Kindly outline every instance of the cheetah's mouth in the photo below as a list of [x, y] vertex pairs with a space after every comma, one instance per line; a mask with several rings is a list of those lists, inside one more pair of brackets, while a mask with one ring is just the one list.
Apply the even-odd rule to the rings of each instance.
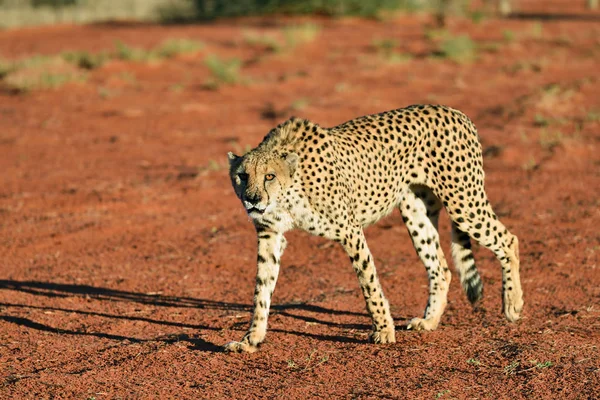
[[265, 209], [262, 210], [258, 208], [254, 207], [250, 208], [248, 208], [247, 211], [248, 214], [256, 213], [261, 215], [264, 214], [265, 210]]

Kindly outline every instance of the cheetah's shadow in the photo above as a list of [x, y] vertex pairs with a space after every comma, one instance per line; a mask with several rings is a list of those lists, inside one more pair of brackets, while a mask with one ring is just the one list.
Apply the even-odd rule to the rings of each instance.
[[[140, 338], [101, 332], [82, 330], [68, 330], [56, 328], [21, 316], [7, 315], [0, 316], [0, 320], [37, 330], [67, 335], [90, 336], [106, 339], [136, 343], [155, 341], [168, 343], [187, 342], [190, 349], [208, 352], [222, 352], [222, 345], [209, 342], [201, 336], [208, 331], [219, 331], [225, 329], [244, 331], [247, 327], [247, 320], [240, 322], [239, 326], [232, 327], [203, 324], [194, 324], [127, 314], [127, 315], [80, 309], [56, 307], [33, 301], [28, 304], [21, 304], [5, 302], [0, 303], [0, 309], [31, 310], [39, 310], [43, 312], [58, 312], [117, 320], [137, 321], [185, 329], [192, 329], [199, 334], [170, 334], [152, 338]], [[139, 293], [85, 285], [32, 281], [0, 280], [0, 290], [11, 290], [45, 298], [63, 298], [82, 297], [114, 302], [131, 302], [156, 307], [191, 308], [202, 310], [222, 310], [226, 313], [240, 311], [250, 315], [253, 307], [249, 304], [216, 301], [182, 296], [171, 296]], [[323, 325], [338, 329], [359, 331], [361, 336], [319, 334], [275, 327], [269, 331], [342, 343], [364, 343], [371, 328], [368, 324], [334, 322], [329, 319], [305, 314], [308, 313], [326, 316], [346, 315], [361, 318], [369, 318], [366, 313], [332, 309], [308, 303], [290, 303], [272, 305], [272, 314], [313, 324]], [[403, 330], [406, 326], [397, 326], [396, 330]]]

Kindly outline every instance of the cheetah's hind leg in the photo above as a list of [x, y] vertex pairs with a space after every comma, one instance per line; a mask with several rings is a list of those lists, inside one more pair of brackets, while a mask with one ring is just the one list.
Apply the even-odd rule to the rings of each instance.
[[481, 245], [492, 251], [500, 262], [502, 267], [503, 305], [503, 309], [506, 319], [512, 322], [519, 320], [523, 305], [523, 294], [520, 282], [518, 241], [517, 237], [509, 232], [505, 226], [499, 221], [486, 198], [483, 198], [483, 204], [473, 218], [467, 220], [454, 212], [451, 208], [447, 208], [450, 217], [457, 225], [460, 230], [467, 233]]

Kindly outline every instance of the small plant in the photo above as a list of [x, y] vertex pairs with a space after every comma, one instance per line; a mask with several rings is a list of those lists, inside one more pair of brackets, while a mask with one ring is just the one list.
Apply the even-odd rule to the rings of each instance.
[[[306, 365], [303, 369], [303, 371], [311, 370], [324, 363], [328, 361], [328, 355], [327, 355], [320, 357], [314, 357], [316, 353], [316, 350], [313, 350], [306, 359]], [[315, 361], [314, 365], [313, 361]]]
[[13, 62], [0, 58], [0, 79], [4, 78], [6, 76], [11, 72], [14, 70], [15, 66]]
[[287, 360], [288, 368], [294, 370], [302, 372], [312, 370], [324, 363], [328, 361], [329, 357], [326, 355], [319, 357], [315, 357], [317, 350], [312, 350], [305, 360], [306, 364], [303, 368], [292, 360]]
[[548, 368], [554, 365], [553, 364], [551, 361], [542, 362], [538, 363], [537, 360], [535, 360], [531, 363], [534, 363], [537, 369], [542, 369]]
[[512, 43], [515, 39], [515, 35], [513, 31], [509, 30], [504, 30], [502, 33], [503, 38], [505, 42], [510, 43]]
[[570, 37], [563, 34], [564, 35], [560, 35], [555, 41], [556, 44], [562, 46], [568, 47], [572, 45], [573, 43], [572, 39]]
[[252, 150], [252, 146], [249, 144], [242, 146], [236, 141], [232, 141], [231, 143], [233, 150], [234, 154], [244, 155]]
[[340, 93], [349, 91], [351, 87], [348, 83], [344, 82], [339, 82], [341, 83], [337, 83], [334, 88], [335, 92]]
[[208, 165], [208, 170], [213, 171], [218, 171], [223, 170], [227, 168], [227, 165], [223, 163], [220, 164], [220, 163], [213, 159], [210, 159]]
[[175, 93], [179, 93], [182, 92], [185, 87], [185, 85], [181, 83], [177, 83], [172, 85], [169, 87], [169, 90]]
[[130, 46], [120, 41], [115, 42], [116, 50], [116, 58], [126, 61], [149, 61], [154, 58], [152, 52], [139, 48]]
[[400, 54], [395, 51], [398, 45], [398, 41], [394, 39], [380, 39], [372, 41], [372, 45], [378, 53], [380, 58], [387, 62], [392, 63], [396, 63], [405, 62], [411, 60], [412, 56], [409, 54]]
[[538, 21], [539, 22], [534, 22], [531, 27], [531, 34], [533, 38], [540, 39], [543, 37], [543, 25], [542, 23]]
[[500, 44], [498, 43], [492, 42], [488, 42], [479, 45], [479, 49], [482, 51], [490, 53], [495, 53], [499, 52], [500, 48]]
[[552, 118], [546, 117], [540, 114], [536, 114], [534, 117], [534, 125], [540, 127], [547, 127], [552, 125], [556, 125], [563, 126], [568, 123], [568, 120], [564, 118], [560, 118], [558, 117]]
[[37, 75], [26, 77], [21, 77], [13, 76], [9, 79], [7, 81], [8, 86], [14, 89], [22, 92], [26, 92], [37, 89], [54, 89], [70, 82], [81, 81], [85, 79], [83, 76], [79, 76], [71, 73], [60, 73], [44, 72]]
[[519, 361], [515, 360], [508, 364], [510, 365], [505, 366], [504, 371], [506, 375], [513, 375], [517, 370], [520, 364]]
[[530, 61], [532, 62], [524, 61], [518, 61], [511, 65], [503, 67], [503, 69], [505, 72], [513, 74], [522, 71], [529, 71], [537, 73], [541, 72], [546, 66], [546, 61], [543, 59], [539, 61]]
[[111, 90], [105, 87], [98, 87], [97, 91], [99, 96], [103, 99], [107, 99], [111, 97], [112, 95], [112, 94]]
[[445, 29], [429, 29], [425, 31], [425, 36], [427, 40], [435, 42], [448, 38], [450, 36], [449, 32]]
[[[528, 172], [537, 170], [539, 167], [539, 165], [533, 156], [532, 156], [521, 166], [524, 171], [528, 171]], [[505, 373], [507, 368], [509, 367], [505, 367]]]
[[118, 74], [119, 79], [120, 79], [129, 84], [133, 86], [137, 86], [138, 82], [135, 73], [128, 71], [122, 71], [122, 72]]
[[290, 104], [290, 109], [296, 111], [297, 111], [301, 110], [305, 108], [310, 104], [310, 100], [306, 98], [301, 98], [292, 102], [291, 106]]
[[212, 75], [212, 79], [207, 83], [207, 87], [212, 88], [216, 88], [222, 84], [235, 84], [241, 81], [240, 73], [239, 71], [241, 67], [241, 60], [234, 58], [228, 60], [224, 60], [215, 55], [211, 55], [205, 59], [205, 63]]
[[590, 122], [596, 122], [600, 121], [600, 110], [593, 109], [595, 110], [589, 110], [585, 118], [585, 121]]
[[483, 11], [479, 10], [476, 10], [470, 13], [470, 17], [471, 21], [475, 24], [479, 24], [485, 20], [486, 19], [486, 15]]
[[398, 41], [394, 39], [377, 39], [372, 42], [372, 46], [380, 53], [386, 55], [388, 55], [394, 52], [394, 51], [398, 45]]
[[287, 46], [292, 48], [302, 44], [314, 41], [320, 32], [320, 28], [318, 25], [311, 23], [307, 23], [299, 25], [293, 25], [283, 28], [283, 35]]
[[183, 54], [190, 53], [194, 53], [200, 50], [204, 47], [204, 44], [198, 41], [187, 39], [167, 39], [158, 46], [154, 51], [159, 58], [171, 58]]
[[86, 79], [86, 75], [78, 69], [65, 61], [62, 57], [53, 57], [36, 55], [32, 57], [13, 62], [10, 68], [6, 69], [3, 80], [8, 87], [18, 92], [25, 92], [36, 89], [50, 89], [59, 87], [66, 83], [76, 81], [81, 81]]
[[438, 399], [450, 393], [450, 390], [446, 389], [447, 390], [443, 390], [439, 392], [435, 395], [435, 398]]
[[449, 37], [441, 42], [438, 53], [440, 56], [448, 58], [458, 63], [470, 62], [476, 58], [476, 45], [468, 35], [460, 35], [455, 37]]
[[80, 68], [86, 69], [90, 70], [98, 68], [105, 64], [109, 60], [110, 56], [106, 53], [93, 54], [86, 51], [70, 51], [62, 54], [62, 56], [66, 61], [71, 63]]
[[564, 135], [560, 131], [556, 131], [544, 129], [540, 132], [540, 137], [539, 141], [540, 145], [544, 150], [551, 151], [555, 148], [560, 145], [564, 142]]
[[278, 53], [282, 51], [282, 45], [279, 40], [272, 36], [268, 35], [261, 35], [254, 33], [244, 33], [244, 40], [248, 45], [258, 47], [264, 47], [268, 52]]
[[476, 366], [480, 366], [481, 364], [481, 362], [479, 360], [471, 358], [472, 359], [468, 359], [467, 362], [468, 364]]
[[[536, 360], [530, 360], [529, 362], [534, 366], [531, 366], [531, 367], [518, 370], [518, 372], [516, 369], [512, 369], [510, 374], [522, 374], [526, 373], [535, 369], [545, 369], [550, 367], [553, 366], [553, 363], [549, 361], [543, 362], [539, 362]], [[506, 372], [506, 367], [505, 370]]]
[[39, 87], [44, 88], [56, 88], [61, 86], [69, 82], [75, 81], [79, 81], [84, 80], [80, 77], [76, 77], [73, 73], [44, 73], [40, 76], [39, 83]]
[[545, 127], [549, 125], [550, 124], [549, 119], [540, 114], [536, 114], [534, 117], [534, 125], [541, 127]]

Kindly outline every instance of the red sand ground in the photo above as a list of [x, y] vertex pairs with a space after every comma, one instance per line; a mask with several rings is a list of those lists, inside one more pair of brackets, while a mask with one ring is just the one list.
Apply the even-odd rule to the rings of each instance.
[[[482, 47], [476, 62], [460, 64], [430, 56], [435, 47], [424, 35], [433, 20], [423, 16], [402, 16], [383, 22], [353, 20], [316, 20], [323, 27], [316, 41], [276, 55], [244, 43], [244, 32], [279, 33], [288, 20], [222, 22], [203, 26], [66, 26], [0, 32], [0, 52], [10, 58], [80, 49], [94, 51], [113, 48], [117, 38], [131, 45], [151, 46], [169, 37], [190, 37], [207, 43], [202, 52], [152, 64], [114, 61], [90, 73], [87, 81], [52, 90], [0, 96], [0, 398], [423, 398], [597, 398], [600, 388], [600, 214], [599, 95], [600, 20], [561, 19], [542, 22], [542, 32], [533, 20], [450, 20], [452, 33], [469, 33]], [[473, 312], [455, 278], [441, 326], [434, 333], [405, 331], [406, 321], [424, 311], [428, 281], [397, 212], [366, 231], [397, 326], [397, 344], [376, 346], [366, 343], [370, 325], [352, 268], [338, 245], [301, 232], [291, 232], [272, 308], [268, 338], [257, 354], [221, 353], [223, 343], [240, 339], [249, 324], [255, 268], [255, 233], [229, 184], [225, 152], [256, 145], [272, 126], [293, 114], [330, 126], [361, 115], [421, 102], [446, 104], [464, 110], [477, 124], [484, 144], [488, 194], [504, 223], [520, 238], [525, 307], [522, 321], [511, 325], [502, 317], [500, 266], [488, 250], [475, 249], [487, 296]], [[202, 86], [210, 74], [202, 62], [208, 54], [242, 58], [248, 83], [208, 91]], [[397, 39], [400, 51], [414, 54], [412, 61], [392, 64], [381, 60], [371, 45], [374, 39]], [[447, 255], [450, 229], [444, 218], [441, 229]], [[505, 30], [513, 31], [514, 41], [506, 41]]]

